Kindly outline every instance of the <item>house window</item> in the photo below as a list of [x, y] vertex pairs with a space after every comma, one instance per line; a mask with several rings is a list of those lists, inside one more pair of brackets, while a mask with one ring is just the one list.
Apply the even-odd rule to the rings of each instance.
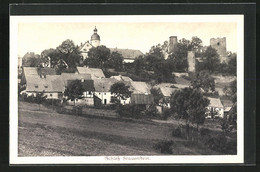
[[52, 97], [52, 94], [50, 94], [50, 97]]
[[103, 94], [106, 95], [106, 93]]
[[101, 94], [100, 92], [99, 95]]
[[217, 45], [219, 46], [220, 44], [218, 41]]
[[38, 85], [35, 85], [35, 88], [38, 88]]
[[46, 86], [43, 87], [48, 88], [47, 84]]

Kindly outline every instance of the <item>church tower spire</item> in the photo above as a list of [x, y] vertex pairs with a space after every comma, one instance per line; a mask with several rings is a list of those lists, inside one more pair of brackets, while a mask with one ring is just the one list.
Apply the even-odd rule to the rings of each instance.
[[92, 36], [91, 37], [91, 44], [95, 47], [99, 46], [100, 44], [100, 37], [97, 33], [98, 29], [97, 31], [96, 25], [93, 31], [94, 31], [94, 32]]

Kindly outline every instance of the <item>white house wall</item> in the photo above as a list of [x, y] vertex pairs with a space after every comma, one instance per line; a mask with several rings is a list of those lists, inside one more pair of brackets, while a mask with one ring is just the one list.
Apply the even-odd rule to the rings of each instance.
[[104, 104], [105, 104], [105, 100], [106, 102], [106, 104], [111, 104], [111, 92], [95, 92], [95, 94], [100, 100], [101, 98], [101, 103]]
[[[59, 99], [59, 93], [55, 92], [53, 93], [43, 93], [44, 96], [47, 96], [46, 99]], [[32, 96], [32, 94], [35, 98], [37, 93], [35, 92], [34, 92], [26, 92], [27, 96]]]

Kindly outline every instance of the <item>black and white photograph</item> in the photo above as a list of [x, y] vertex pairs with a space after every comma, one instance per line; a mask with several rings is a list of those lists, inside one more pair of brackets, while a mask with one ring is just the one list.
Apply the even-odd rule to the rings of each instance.
[[243, 37], [243, 15], [147, 15], [137, 16], [131, 15], [105, 16], [87, 15], [83, 16], [10, 16], [10, 105], [10, 160], [10, 164], [124, 164], [139, 163], [143, 164], [156, 163], [243, 163], [243, 145], [244, 118], [243, 109], [244, 103], [243, 74], [244, 70]]

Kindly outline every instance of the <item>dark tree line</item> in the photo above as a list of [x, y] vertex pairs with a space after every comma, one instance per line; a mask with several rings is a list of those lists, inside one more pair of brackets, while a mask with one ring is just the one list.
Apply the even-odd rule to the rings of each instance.
[[121, 54], [117, 52], [111, 52], [110, 49], [105, 46], [100, 46], [96, 47], [93, 47], [89, 50], [88, 54], [88, 58], [84, 60], [83, 64], [90, 67], [101, 68], [101, 69], [108, 68], [112, 68], [116, 70], [117, 71], [121, 71], [123, 68], [123, 59], [124, 61], [122, 54]]

